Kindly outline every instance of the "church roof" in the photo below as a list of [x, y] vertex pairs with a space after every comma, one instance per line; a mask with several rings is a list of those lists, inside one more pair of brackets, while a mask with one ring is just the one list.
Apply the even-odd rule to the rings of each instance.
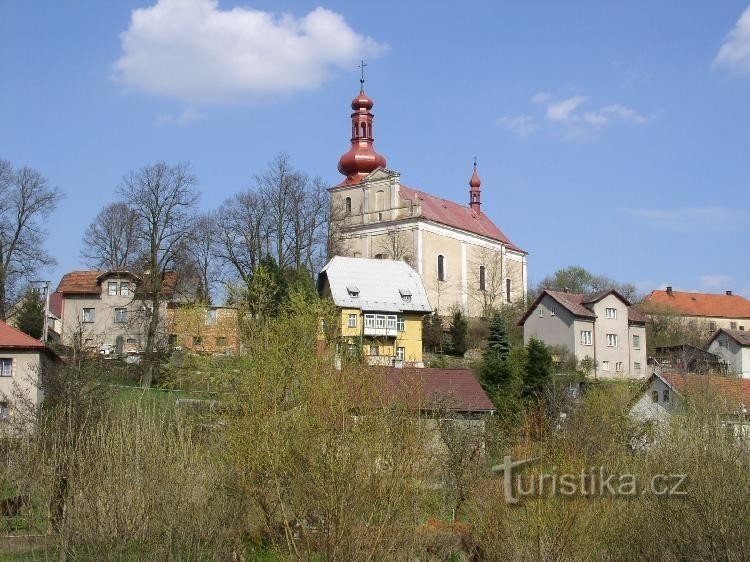
[[416, 312], [431, 313], [431, 308], [422, 281], [416, 271], [403, 261], [334, 256], [323, 269], [318, 278], [318, 289], [321, 293], [327, 279], [333, 301], [339, 307], [359, 309], [365, 311], [394, 312]]
[[471, 232], [503, 243], [511, 249], [521, 252], [527, 253], [514, 244], [492, 221], [487, 215], [481, 212], [477, 212], [468, 207], [456, 203], [401, 184], [400, 189], [400, 194], [407, 199], [420, 204], [422, 218], [454, 228]]

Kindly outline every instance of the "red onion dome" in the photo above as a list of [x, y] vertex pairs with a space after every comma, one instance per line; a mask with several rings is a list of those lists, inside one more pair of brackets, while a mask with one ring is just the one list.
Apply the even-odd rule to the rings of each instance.
[[475, 164], [473, 174], [470, 180], [469, 185], [471, 188], [480, 188], [481, 186], [481, 179], [478, 174], [477, 169]]

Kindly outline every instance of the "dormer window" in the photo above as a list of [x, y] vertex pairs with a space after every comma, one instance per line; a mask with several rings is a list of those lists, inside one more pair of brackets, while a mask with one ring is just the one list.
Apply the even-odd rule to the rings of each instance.
[[357, 286], [352, 285], [348, 285], [347, 288], [348, 295], [353, 298], [358, 298], [359, 296], [359, 290]]
[[118, 283], [116, 282], [108, 282], [108, 295], [111, 296], [116, 296], [118, 291]]
[[404, 303], [411, 303], [412, 299], [412, 294], [410, 290], [408, 289], [399, 289], [399, 292]]

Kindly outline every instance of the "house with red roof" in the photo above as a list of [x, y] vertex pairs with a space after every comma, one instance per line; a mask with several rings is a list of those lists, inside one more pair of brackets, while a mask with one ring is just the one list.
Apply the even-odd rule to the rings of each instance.
[[8, 420], [14, 411], [36, 406], [43, 400], [43, 391], [41, 385], [41, 379], [44, 369], [50, 368], [59, 361], [58, 356], [49, 348], [40, 341], [26, 334], [4, 322], [0, 321], [0, 422]]
[[681, 318], [690, 323], [708, 337], [719, 329], [736, 330], [750, 330], [750, 301], [742, 296], [735, 294], [730, 290], [718, 294], [678, 291], [669, 286], [664, 290], [654, 290], [645, 298], [641, 306], [642, 311], [651, 316], [672, 316]]
[[[50, 301], [50, 307], [59, 311], [60, 321], [60, 340], [67, 345], [78, 345], [105, 355], [135, 353], [141, 352], [145, 346], [147, 327], [152, 313], [150, 299], [147, 295], [148, 277], [124, 270], [101, 271], [97, 270], [72, 271], [64, 275]], [[180, 291], [177, 274], [168, 270], [162, 280], [160, 308], [157, 312], [163, 325], [167, 322], [167, 305], [185, 301], [187, 297]]]
[[593, 366], [591, 374], [594, 378], [638, 378], [646, 376], [647, 361], [645, 317], [632, 307], [631, 303], [615, 290], [610, 290], [588, 295], [560, 291], [544, 290], [530, 307], [518, 323], [524, 328], [524, 339], [526, 343], [533, 338], [539, 339], [549, 346], [555, 346], [568, 350], [578, 361], [589, 360]]
[[488, 316], [492, 310], [525, 297], [527, 289], [527, 253], [507, 236], [482, 209], [481, 201], [482, 185], [475, 162], [465, 205], [401, 184], [400, 173], [388, 169], [385, 157], [375, 151], [374, 144], [372, 107], [374, 103], [362, 88], [351, 104], [351, 148], [340, 159], [338, 168], [344, 179], [330, 190], [334, 236], [332, 255], [403, 260], [410, 264], [422, 278], [432, 308], [445, 315], [456, 305], [470, 316]]

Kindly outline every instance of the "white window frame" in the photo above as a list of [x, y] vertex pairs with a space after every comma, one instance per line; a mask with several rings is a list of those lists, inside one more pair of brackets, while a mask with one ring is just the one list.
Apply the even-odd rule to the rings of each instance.
[[404, 361], [405, 359], [405, 348], [403, 347], [397, 347], [396, 352], [396, 360], [400, 361]]
[[348, 327], [351, 328], [356, 328], [357, 326], [357, 314], [348, 314]]
[[542, 306], [539, 306], [539, 311], [538, 309], [539, 315], [538, 313], [539, 318], [544, 318], [544, 310]]
[[606, 371], [609, 372], [610, 370], [610, 362], [608, 361], [602, 361], [602, 371]]
[[378, 328], [386, 328], [387, 316], [381, 314], [377, 314], [375, 318], [375, 327]]
[[118, 293], [118, 283], [115, 281], [109, 281], [107, 286], [108, 296], [116, 296]]
[[130, 296], [130, 283], [128, 282], [121, 282], [120, 285], [119, 291], [121, 296]]
[[13, 377], [13, 358], [0, 358], [0, 377]]
[[633, 334], [632, 337], [632, 341], [633, 349], [640, 349], [640, 335], [638, 334]]
[[365, 327], [368, 328], [375, 328], [376, 319], [375, 318], [375, 314], [365, 314]]
[[641, 372], [641, 363], [639, 362], [634, 362], [634, 372], [638, 374]]
[[619, 361], [615, 363], [615, 371], [618, 372], [623, 372], [623, 362]]
[[550, 316], [556, 316], [556, 305], [551, 305], [550, 308]]
[[[87, 307], [82, 309], [82, 322], [85, 323], [93, 323], [95, 322], [96, 314], [96, 308]], [[90, 317], [88, 320], [87, 317], [87, 311], [90, 311]]]
[[609, 319], [617, 319], [617, 309], [612, 307], [608, 307], [606, 308], [605, 309], [605, 317]]
[[397, 324], [397, 316], [393, 315], [388, 315], [386, 319], [387, 325], [386, 324], [387, 329], [389, 329], [396, 330]]
[[405, 319], [402, 315], [397, 318], [397, 331], [401, 332], [405, 332]]
[[590, 346], [592, 345], [592, 334], [591, 330], [581, 330], [580, 335], [581, 336], [580, 341], [581, 341], [581, 345]]
[[615, 334], [610, 333], [606, 334], [607, 341], [606, 345], [608, 346], [606, 347], [617, 347], [618, 345], [618, 335], [616, 334]]
[[[114, 309], [114, 322], [119, 324], [123, 324], [128, 322], [128, 308], [118, 307]], [[124, 318], [120, 318], [120, 314], [124, 316]]]

